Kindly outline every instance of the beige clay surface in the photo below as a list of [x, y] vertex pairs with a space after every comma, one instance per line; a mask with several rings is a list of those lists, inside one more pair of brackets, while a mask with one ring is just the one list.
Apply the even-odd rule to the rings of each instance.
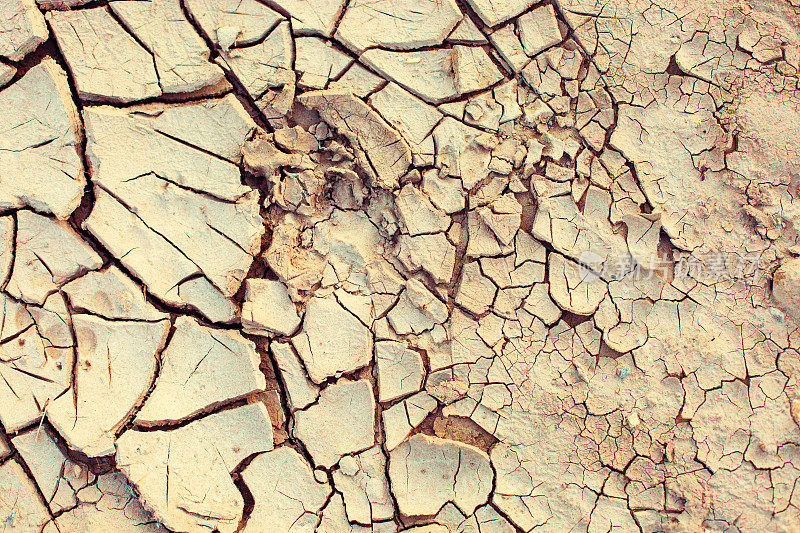
[[0, 533], [237, 533], [800, 532], [800, 0], [0, 0]]

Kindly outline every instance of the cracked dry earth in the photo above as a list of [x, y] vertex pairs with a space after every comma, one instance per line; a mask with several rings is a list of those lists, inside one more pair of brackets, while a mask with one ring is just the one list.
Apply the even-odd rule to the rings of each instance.
[[1, 0], [0, 7], [0, 528], [4, 532], [457, 532], [800, 531], [800, 0]]

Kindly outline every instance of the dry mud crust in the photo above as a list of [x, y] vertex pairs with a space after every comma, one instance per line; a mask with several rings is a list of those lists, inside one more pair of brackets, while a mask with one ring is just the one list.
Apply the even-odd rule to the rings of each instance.
[[0, 20], [0, 524], [12, 531], [234, 532], [267, 530], [329, 533], [594, 531], [795, 531], [800, 523], [800, 235], [798, 152], [800, 40], [796, 0], [686, 0], [644, 4], [630, 0], [3, 0]]

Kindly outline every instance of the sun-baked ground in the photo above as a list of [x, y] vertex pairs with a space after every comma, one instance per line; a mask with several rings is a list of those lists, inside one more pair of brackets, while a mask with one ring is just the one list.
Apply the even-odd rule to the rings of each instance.
[[792, 0], [525, 0], [1, 0], [0, 15], [0, 527], [3, 532], [164, 532], [477, 533], [545, 531], [800, 531], [800, 1]]

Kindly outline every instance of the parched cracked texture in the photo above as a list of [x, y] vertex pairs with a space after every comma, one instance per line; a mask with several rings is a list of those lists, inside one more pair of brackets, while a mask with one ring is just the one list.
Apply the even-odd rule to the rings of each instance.
[[0, 528], [3, 532], [394, 533], [800, 531], [800, 1], [788, 0], [1, 0], [0, 19]]

